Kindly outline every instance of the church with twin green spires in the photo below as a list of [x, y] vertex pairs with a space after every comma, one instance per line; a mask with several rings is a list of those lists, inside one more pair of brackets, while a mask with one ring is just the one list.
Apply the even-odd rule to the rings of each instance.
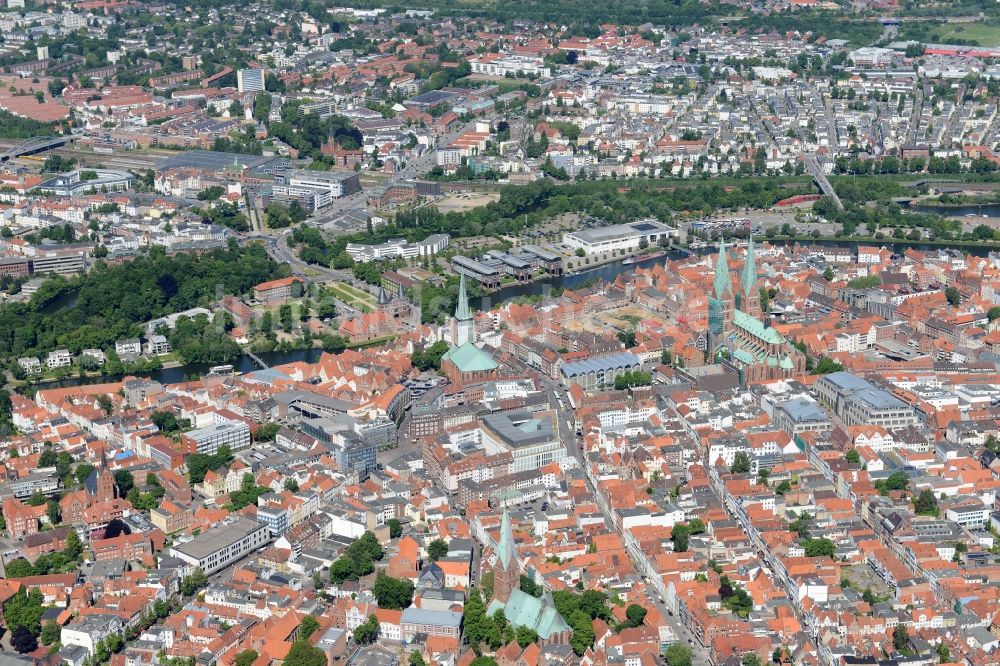
[[772, 326], [769, 314], [762, 311], [754, 241], [751, 235], [748, 243], [744, 265], [739, 274], [739, 291], [734, 288], [724, 241], [720, 241], [711, 291], [709, 295], [708, 326], [709, 352], [715, 361], [729, 364], [739, 373], [742, 384], [796, 376], [805, 372], [806, 357], [794, 347]]

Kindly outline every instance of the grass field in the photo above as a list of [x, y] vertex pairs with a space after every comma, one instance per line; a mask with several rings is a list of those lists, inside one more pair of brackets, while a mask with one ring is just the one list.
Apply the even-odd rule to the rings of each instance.
[[375, 298], [370, 294], [345, 283], [339, 282], [328, 284], [328, 288], [333, 292], [335, 296], [348, 305], [357, 309], [363, 312], [372, 312], [375, 308]]
[[992, 25], [981, 23], [952, 23], [943, 25], [938, 29], [942, 42], [947, 43], [952, 39], [958, 38], [966, 40], [972, 40], [985, 47], [992, 47], [1000, 45], [1000, 25]]

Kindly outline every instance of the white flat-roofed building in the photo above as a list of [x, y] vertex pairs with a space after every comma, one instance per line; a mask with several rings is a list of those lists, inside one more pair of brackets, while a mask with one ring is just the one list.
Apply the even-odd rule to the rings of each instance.
[[67, 349], [60, 349], [49, 352], [46, 363], [50, 369], [68, 366], [72, 364], [72, 357]]
[[135, 179], [129, 172], [104, 169], [84, 169], [69, 172], [56, 176], [39, 184], [37, 188], [43, 192], [63, 196], [78, 196], [92, 192], [97, 193], [105, 193], [125, 191], [131, 188]]
[[250, 430], [246, 423], [239, 421], [227, 421], [190, 431], [182, 436], [182, 442], [190, 453], [199, 453], [211, 455], [216, 454], [221, 446], [228, 446], [233, 452], [250, 447]]
[[183, 560], [192, 566], [200, 568], [208, 576], [272, 541], [270, 531], [266, 525], [245, 517], [241, 517], [230, 523], [218, 525], [184, 543], [171, 547], [170, 555]]
[[356, 261], [365, 262], [397, 257], [410, 258], [434, 255], [448, 247], [451, 238], [446, 234], [434, 234], [421, 241], [409, 243], [404, 239], [392, 239], [384, 243], [376, 245], [349, 243], [346, 247], [346, 252]]
[[643, 220], [631, 223], [591, 229], [585, 229], [563, 234], [563, 244], [575, 249], [581, 249], [588, 255], [620, 250], [634, 251], [639, 250], [644, 240], [650, 246], [658, 244], [661, 240], [668, 241], [677, 234], [677, 230], [652, 220]]
[[524, 76], [535, 75], [541, 77], [549, 77], [551, 73], [551, 68], [544, 66], [544, 59], [526, 56], [508, 55], [497, 57], [489, 55], [473, 59], [468, 62], [473, 73], [503, 77], [509, 74], [513, 76]]
[[265, 88], [265, 75], [263, 70], [259, 69], [245, 69], [237, 71], [238, 92], [262, 92]]
[[122, 635], [124, 628], [122, 620], [116, 615], [107, 613], [85, 615], [61, 629], [60, 642], [65, 646], [79, 646], [87, 650], [90, 656], [96, 655], [96, 645], [112, 635]]
[[527, 412], [491, 414], [484, 417], [480, 426], [483, 447], [490, 456], [508, 453], [512, 456], [512, 473], [540, 469], [549, 463], [559, 461], [567, 456], [567, 452], [559, 438], [554, 409], [536, 413]]
[[359, 174], [355, 172], [332, 171], [290, 170], [278, 176], [277, 182], [273, 186], [274, 194], [292, 197], [305, 198], [313, 209], [318, 209], [331, 204], [334, 199], [344, 197], [360, 190], [360, 183]]

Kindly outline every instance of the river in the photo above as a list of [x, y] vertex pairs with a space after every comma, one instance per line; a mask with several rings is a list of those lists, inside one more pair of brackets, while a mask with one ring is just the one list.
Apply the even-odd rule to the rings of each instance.
[[552, 278], [544, 278], [531, 282], [519, 284], [512, 284], [479, 298], [470, 299], [470, 306], [482, 310], [487, 310], [512, 299], [527, 296], [545, 295], [555, 289], [570, 289], [597, 280], [613, 281], [623, 272], [633, 270], [638, 267], [649, 268], [659, 263], [682, 258], [689, 253], [683, 251], [671, 250], [666, 256], [649, 259], [632, 264], [624, 264], [620, 261], [607, 263], [588, 271], [563, 275]]
[[[527, 296], [543, 295], [555, 289], [571, 289], [596, 279], [613, 281], [619, 274], [639, 268], [649, 268], [656, 264], [683, 258], [688, 252], [673, 249], [665, 256], [626, 265], [619, 261], [608, 263], [592, 270], [521, 284], [509, 285], [480, 298], [470, 299], [470, 306], [482, 310], [489, 309], [512, 299]], [[165, 384], [182, 382], [186, 376], [206, 374], [212, 365], [206, 364], [194, 364], [186, 366], [167, 368], [149, 372], [134, 373]], [[893, 243], [888, 240], [863, 242], [830, 239], [806, 240], [810, 244], [843, 247], [854, 249], [860, 244], [890, 247], [894, 252], [903, 252], [907, 247], [929, 252], [946, 246], [911, 243]], [[320, 358], [322, 350], [317, 348], [306, 350], [263, 353], [257, 355], [270, 366], [302, 361], [312, 363]], [[104, 377], [69, 377], [59, 381], [42, 384], [38, 388], [68, 387], [84, 384], [118, 381], [122, 376]], [[247, 354], [232, 362], [235, 371], [245, 373], [260, 369], [257, 363]], [[46, 312], [57, 303], [72, 308], [76, 301], [76, 292], [70, 292], [46, 307]], [[978, 256], [986, 256], [991, 249], [983, 247], [969, 246], [962, 249]], [[693, 252], [698, 254], [715, 253], [713, 245]], [[791, 244], [787, 241], [767, 241], [782, 244]], [[999, 217], [1000, 206], [996, 206]]]
[[940, 215], [948, 217], [973, 217], [1000, 218], [1000, 204], [973, 204], [971, 205], [943, 206], [936, 206], [916, 205], [909, 207], [913, 211]]
[[[193, 375], [203, 375], [208, 373], [213, 364], [196, 363], [184, 366], [164, 368], [153, 371], [129, 373], [134, 376], [146, 377], [164, 384], [178, 383]], [[284, 352], [273, 352], [257, 354], [269, 366], [301, 361], [311, 363], [316, 362], [324, 351], [320, 347], [306, 350], [295, 350]], [[62, 380], [37, 384], [38, 389], [66, 387], [120, 381], [124, 375], [114, 375], [95, 377], [68, 377]], [[245, 374], [262, 368], [248, 355], [243, 355], [231, 363], [235, 371]]]
[[[691, 254], [714, 254], [718, 248], [715, 243], [704, 248], [685, 251], [672, 250], [664, 257], [649, 259], [635, 264], [625, 265], [620, 261], [605, 264], [593, 270], [565, 275], [549, 279], [544, 278], [532, 282], [505, 286], [480, 298], [470, 299], [470, 305], [478, 309], [485, 310], [519, 297], [541, 295], [549, 292], [554, 289], [571, 289], [598, 278], [603, 280], [612, 281], [620, 274], [638, 268], [649, 268], [658, 263], [680, 259]], [[834, 238], [801, 241], [773, 240], [759, 238], [757, 242], [764, 242], [781, 245], [802, 244], [848, 248], [855, 251], [858, 245], [869, 245], [879, 247], [886, 247], [897, 253], [901, 253], [908, 248], [924, 251], [932, 251], [946, 248], [947, 245], [909, 242], [899, 243], [890, 238], [880, 240], [860, 241], [841, 240]], [[986, 256], [995, 249], [982, 246], [971, 245], [958, 248], [975, 256]], [[989, 207], [983, 207], [985, 211], [1000, 217], [1000, 205], [996, 205], [995, 212], [989, 212]]]

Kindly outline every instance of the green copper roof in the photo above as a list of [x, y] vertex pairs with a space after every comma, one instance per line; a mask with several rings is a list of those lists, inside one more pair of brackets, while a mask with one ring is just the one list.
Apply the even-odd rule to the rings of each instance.
[[741, 284], [745, 295], [750, 296], [753, 291], [757, 289], [758, 274], [756, 269], [755, 250], [752, 234], [749, 239], [744, 267], [741, 276]]
[[724, 241], [720, 239], [720, 243], [713, 285], [716, 298], [721, 300], [726, 293], [732, 291], [732, 287]]
[[786, 353], [780, 362], [780, 367], [786, 370], [790, 370], [794, 368], [794, 364], [790, 356]]
[[543, 640], [548, 639], [558, 633], [571, 630], [568, 625], [555, 608], [551, 595], [547, 594], [541, 599], [525, 593], [519, 589], [513, 589], [506, 604], [494, 599], [488, 607], [487, 614], [491, 616], [497, 610], [502, 609], [505, 617], [515, 627], [524, 626], [535, 630]]
[[458, 301], [455, 314], [455, 318], [460, 321], [468, 320], [472, 318], [469, 307], [466, 289], [465, 275], [464, 273], [460, 275], [460, 283], [458, 297]]
[[784, 344], [785, 341], [782, 335], [775, 329], [769, 326], [765, 326], [763, 322], [740, 310], [735, 310], [734, 315], [733, 322], [735, 326], [768, 343], [773, 344]]
[[499, 563], [505, 570], [508, 566], [515, 557], [514, 540], [512, 534], [512, 529], [509, 514], [506, 507], [503, 512], [498, 549], [498, 555]]
[[478, 348], [471, 342], [466, 342], [458, 347], [452, 347], [443, 355], [442, 360], [453, 362], [461, 372], [483, 372], [496, 369], [498, 364], [488, 353]]

